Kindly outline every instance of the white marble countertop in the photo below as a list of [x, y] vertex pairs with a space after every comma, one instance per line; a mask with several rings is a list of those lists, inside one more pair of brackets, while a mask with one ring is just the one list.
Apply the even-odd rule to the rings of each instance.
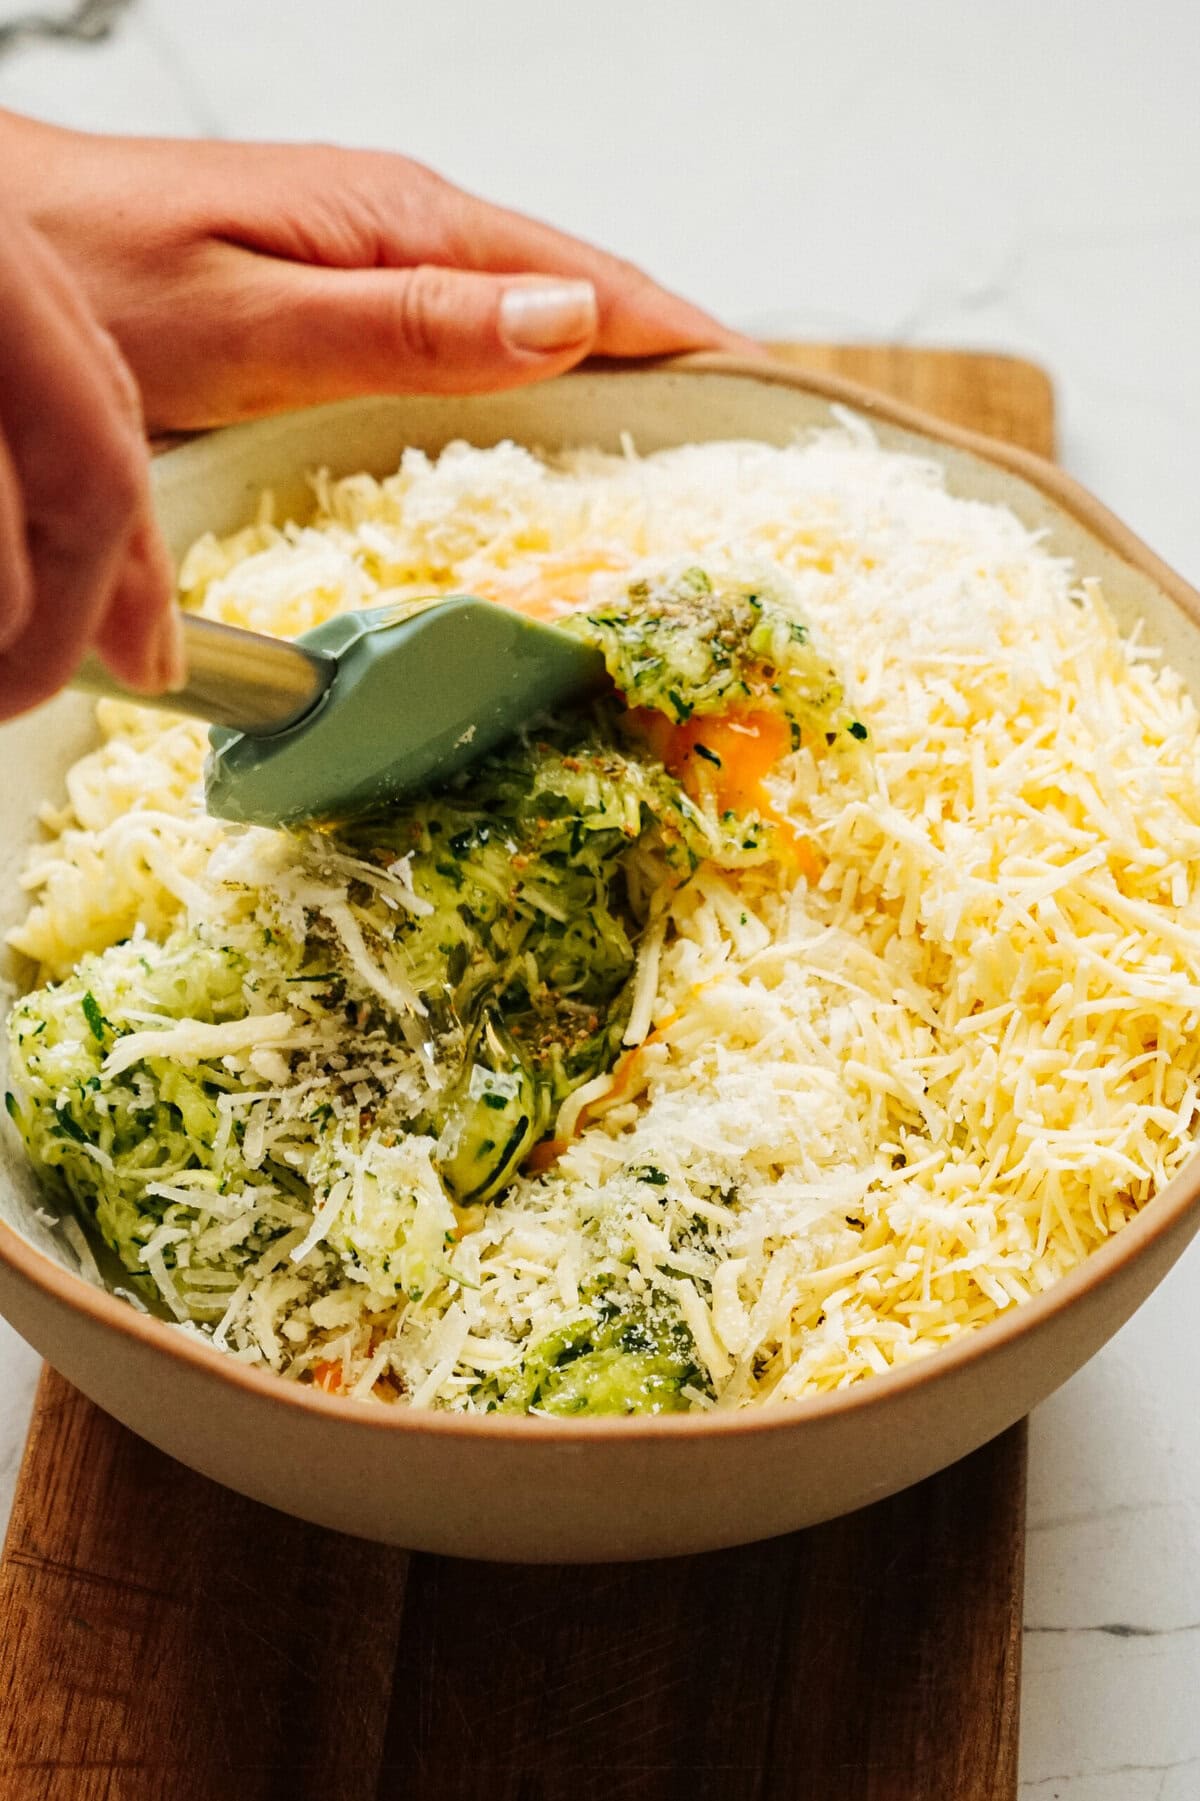
[[[588, 11], [559, 0], [442, 0], [420, 9], [381, 0], [138, 0], [102, 45], [25, 44], [0, 57], [0, 104], [79, 127], [171, 134], [330, 139], [407, 150], [463, 184], [609, 244], [744, 328], [779, 335], [951, 344], [1017, 351], [1043, 362], [1059, 386], [1062, 459], [1188, 577], [1200, 583], [1200, 517], [1191, 455], [1200, 435], [1200, 16], [1193, 0], [1003, 0], [972, 7], [955, 0], [843, 0], [840, 6], [771, 5], [769, 0], [610, 0]], [[1200, 1793], [1200, 1428], [1200, 1254], [1192, 1253], [1114, 1343], [1033, 1418], [1021, 1790], [1023, 1801], [1193, 1801]], [[36, 1369], [35, 1356], [0, 1324], [0, 1515], [6, 1515]], [[1, 22], [38, 0], [0, 0]]]

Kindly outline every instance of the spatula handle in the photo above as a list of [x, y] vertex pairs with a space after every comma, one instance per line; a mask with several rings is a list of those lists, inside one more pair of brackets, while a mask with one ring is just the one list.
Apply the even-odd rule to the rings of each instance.
[[332, 681], [336, 660], [325, 653], [186, 613], [182, 619], [188, 678], [182, 689], [158, 696], [142, 696], [122, 686], [95, 657], [89, 658], [76, 675], [73, 685], [92, 693], [182, 713], [258, 735], [275, 734], [303, 718], [316, 705]]

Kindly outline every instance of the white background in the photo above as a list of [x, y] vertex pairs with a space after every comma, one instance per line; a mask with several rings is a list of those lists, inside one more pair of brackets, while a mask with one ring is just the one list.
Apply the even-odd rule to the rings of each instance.
[[[607, 0], [591, 8], [561, 0], [234, 0], [139, 0], [105, 45], [26, 45], [0, 57], [0, 104], [84, 129], [332, 140], [406, 150], [467, 186], [615, 247], [734, 323], [767, 334], [976, 346], [1021, 352], [1044, 362], [1058, 384], [1062, 459], [1189, 578], [1200, 585], [1200, 7], [1187, 0], [841, 0], [773, 5], [767, 0]], [[1192, 1254], [1116, 1341], [1033, 1419], [1021, 1801], [1194, 1801], [1200, 1794], [1200, 1329], [1200, 1253]], [[0, 1510], [6, 1513], [36, 1369], [34, 1355], [0, 1325]], [[0, 21], [39, 0], [0, 0]]]

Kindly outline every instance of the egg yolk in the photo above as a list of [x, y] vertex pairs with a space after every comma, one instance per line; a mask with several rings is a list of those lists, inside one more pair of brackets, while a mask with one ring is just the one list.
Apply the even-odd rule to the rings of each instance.
[[713, 716], [696, 716], [677, 726], [655, 709], [632, 709], [626, 718], [631, 727], [695, 800], [702, 801], [711, 796], [721, 812], [756, 813], [770, 825], [773, 849], [779, 861], [815, 883], [825, 867], [817, 848], [773, 805], [764, 780], [792, 746], [791, 724], [778, 711], [757, 709], [752, 706]]

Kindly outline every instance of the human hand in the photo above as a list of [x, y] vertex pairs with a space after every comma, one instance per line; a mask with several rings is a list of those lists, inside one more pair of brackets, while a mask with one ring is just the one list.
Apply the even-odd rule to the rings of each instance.
[[316, 146], [286, 147], [90, 137], [0, 114], [0, 194], [18, 199], [70, 266], [136, 375], [151, 430], [200, 428], [345, 396], [373, 392], [474, 392], [509, 387], [559, 373], [590, 354], [631, 358], [700, 348], [757, 349], [626, 264], [543, 225], [465, 194], [420, 165], [395, 155]]
[[69, 271], [38, 231], [0, 201], [0, 720], [35, 705], [66, 683], [87, 650], [94, 647], [125, 684], [151, 693], [177, 684], [182, 674], [178, 621], [171, 602], [171, 569], [150, 508], [147, 455], [136, 383], [111, 337], [96, 322]]

